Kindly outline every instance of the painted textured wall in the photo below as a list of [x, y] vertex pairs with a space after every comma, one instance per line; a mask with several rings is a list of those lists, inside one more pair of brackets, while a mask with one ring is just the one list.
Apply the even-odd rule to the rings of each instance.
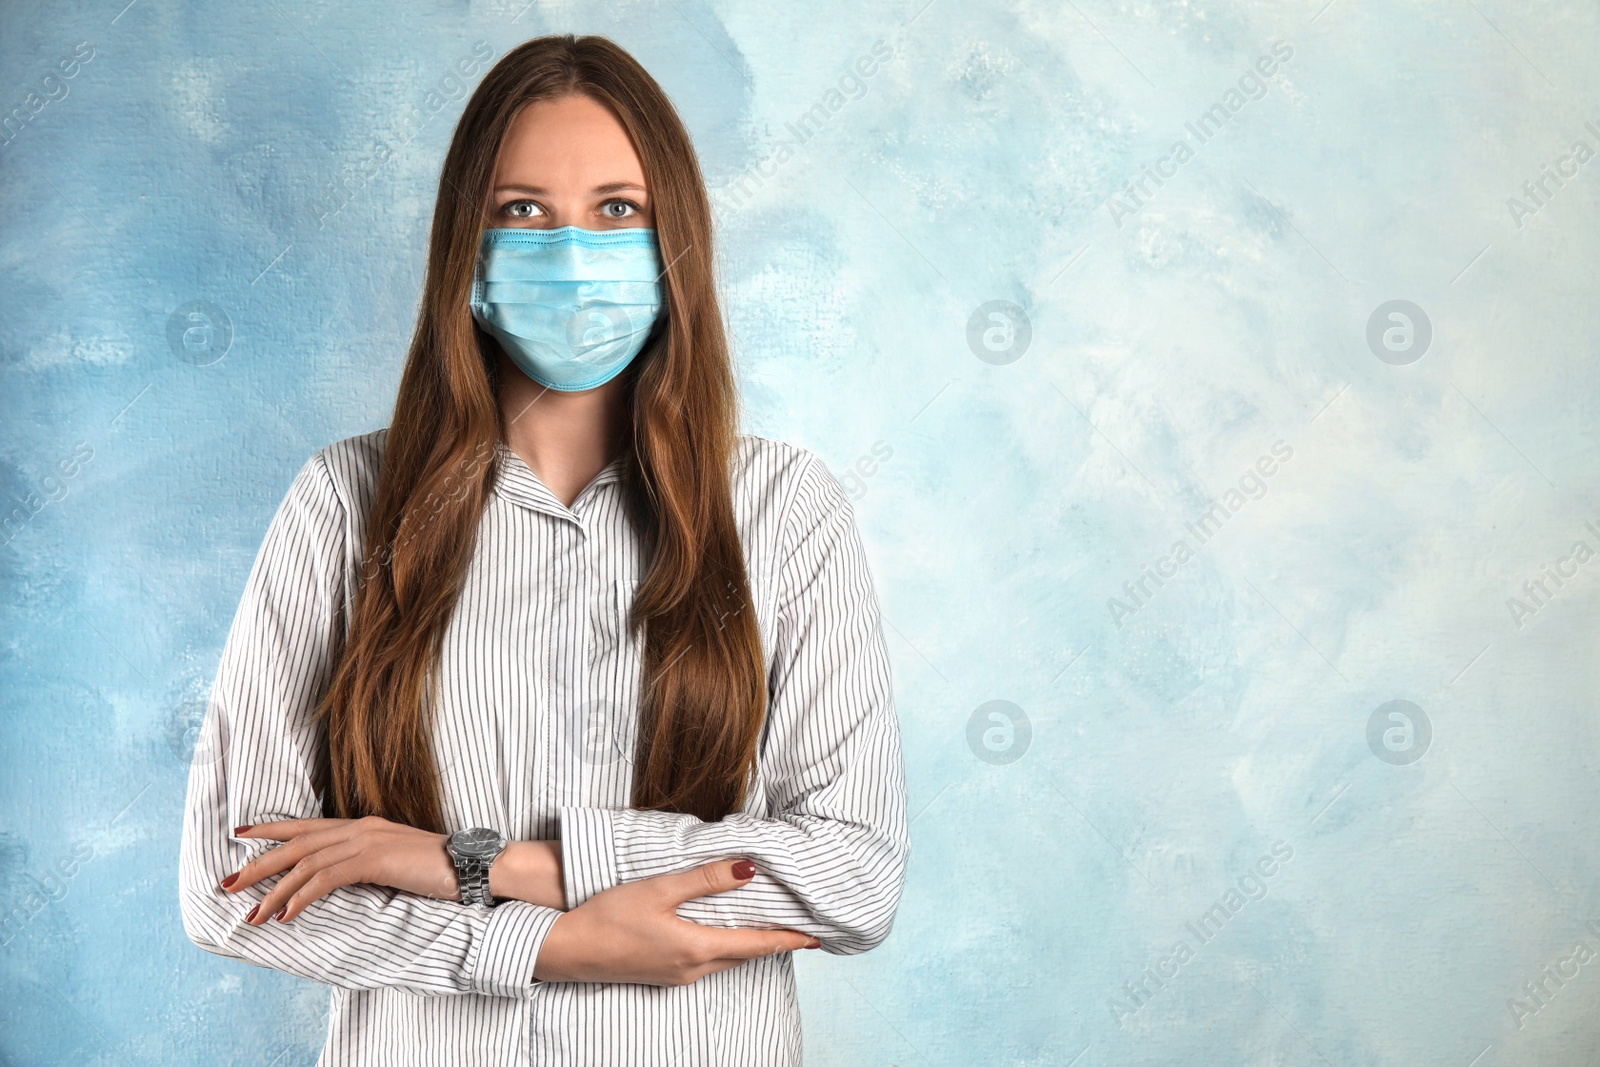
[[0, 1061], [19, 1064], [313, 1063], [323, 1035], [323, 988], [204, 954], [182, 934], [174, 878], [188, 757], [224, 636], [267, 521], [304, 458], [329, 441], [385, 424], [412, 321], [439, 162], [468, 88], [515, 43], [545, 31], [605, 32], [629, 47], [666, 86], [690, 124], [718, 205], [726, 310], [737, 342], [749, 430], [813, 447], [851, 487], [886, 613], [915, 819], [913, 869], [893, 937], [866, 957], [798, 960], [812, 1064], [1579, 1064], [1600, 1061], [1600, 923], [1595, 644], [1600, 543], [1596, 422], [1600, 149], [1593, 4], [1085, 1], [1069, 3], [547, 3], [240, 5], [118, 0], [1, 10], [0, 495], [0, 705], [6, 713], [0, 815]]

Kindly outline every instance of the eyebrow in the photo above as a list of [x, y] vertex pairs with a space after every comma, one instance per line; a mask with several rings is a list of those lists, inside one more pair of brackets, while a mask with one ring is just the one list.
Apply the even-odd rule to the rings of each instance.
[[[630, 182], [613, 182], [594, 187], [592, 194], [602, 195], [630, 190], [647, 193], [646, 187]], [[524, 192], [536, 195], [544, 195], [549, 191], [545, 188], [515, 183], [508, 183], [495, 186], [495, 192], [510, 191]]]

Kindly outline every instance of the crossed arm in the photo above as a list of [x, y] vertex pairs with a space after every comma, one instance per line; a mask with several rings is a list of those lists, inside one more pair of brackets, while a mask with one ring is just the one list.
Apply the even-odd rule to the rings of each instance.
[[[681, 986], [759, 956], [822, 945], [819, 939], [788, 929], [716, 929], [679, 918], [677, 907], [695, 897], [729, 891], [748, 883], [754, 874], [754, 863], [717, 861], [681, 874], [661, 875], [611, 888], [553, 923], [537, 955], [533, 977], [543, 981], [599, 981]], [[235, 836], [281, 842], [221, 881], [224, 890], [236, 894], [275, 876], [281, 876], [243, 922], [258, 927], [272, 921], [290, 923], [316, 901], [344, 887], [363, 883], [387, 886], [432, 899], [460, 901], [457, 876], [444, 847], [446, 836], [377, 818], [288, 820], [235, 828]], [[511, 843], [490, 868], [490, 895], [565, 911], [559, 841], [523, 841]]]
[[677, 985], [753, 957], [817, 944], [835, 953], [863, 952], [888, 936], [909, 856], [901, 756], [876, 602], [849, 506], [839, 482], [813, 457], [801, 471], [784, 529], [787, 546], [771, 666], [762, 780], [772, 818], [736, 813], [712, 824], [688, 815], [630, 809], [562, 808], [560, 841], [514, 843], [491, 870], [491, 894], [506, 899], [487, 911], [462, 906], [442, 836], [380, 820], [323, 820], [309, 781], [317, 727], [309, 712], [331, 676], [335, 605], [343, 598], [345, 512], [319, 453], [303, 467], [268, 531], [228, 637], [191, 774], [180, 865], [183, 923], [191, 939], [213, 953], [348, 988], [400, 987], [425, 996], [470, 993], [526, 997], [536, 981], [630, 981]]

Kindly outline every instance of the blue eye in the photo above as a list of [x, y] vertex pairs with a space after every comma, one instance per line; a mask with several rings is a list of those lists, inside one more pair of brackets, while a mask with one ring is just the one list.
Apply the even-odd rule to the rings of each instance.
[[[610, 219], [622, 219], [630, 217], [639, 211], [639, 207], [630, 201], [619, 199], [614, 199], [605, 202], [602, 206], [602, 212]], [[616, 211], [612, 209], [625, 209], [622, 211]]]
[[534, 218], [539, 213], [537, 204], [530, 200], [516, 200], [508, 203], [501, 208], [502, 212], [514, 218]]

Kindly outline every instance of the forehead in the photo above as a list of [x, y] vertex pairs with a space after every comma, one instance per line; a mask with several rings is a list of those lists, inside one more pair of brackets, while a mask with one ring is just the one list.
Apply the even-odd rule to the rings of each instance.
[[534, 102], [523, 107], [512, 120], [500, 150], [495, 175], [496, 184], [512, 182], [547, 188], [559, 186], [589, 186], [626, 181], [644, 184], [642, 165], [621, 122], [607, 106], [586, 96], [570, 96], [558, 99]]

